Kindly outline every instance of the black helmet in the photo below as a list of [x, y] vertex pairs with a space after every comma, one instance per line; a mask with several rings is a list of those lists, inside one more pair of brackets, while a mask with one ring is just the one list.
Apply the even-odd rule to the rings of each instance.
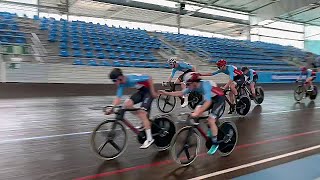
[[123, 75], [122, 70], [119, 68], [115, 68], [110, 72], [109, 77], [111, 79], [117, 79], [118, 77]]
[[249, 70], [249, 68], [245, 66], [241, 68], [242, 73], [243, 72], [247, 70]]

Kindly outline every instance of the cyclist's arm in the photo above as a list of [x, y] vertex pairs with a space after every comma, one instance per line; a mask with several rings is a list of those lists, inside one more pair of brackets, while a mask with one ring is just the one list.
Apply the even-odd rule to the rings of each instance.
[[150, 90], [153, 96], [156, 97], [157, 96], [157, 92], [155, 90], [154, 84], [152, 79], [150, 76], [148, 83], [149, 81], [150, 89]]
[[168, 82], [172, 82], [171, 81], [175, 74], [177, 70], [178, 69], [173, 68], [175, 69], [172, 69], [171, 75], [169, 76], [168, 81]]
[[121, 102], [121, 96], [122, 98], [124, 88], [121, 86], [119, 86], [117, 90], [116, 97], [113, 102], [112, 104], [115, 106], [119, 105]]
[[230, 86], [233, 81], [234, 80], [229, 79], [229, 80], [225, 86], [222, 88], [226, 89]]
[[196, 67], [194, 66], [192, 66], [192, 71], [195, 72], [196, 72]]
[[302, 72], [300, 72], [300, 74], [297, 79], [298, 82], [300, 80], [302, 76]]
[[213, 76], [222, 72], [221, 71], [220, 69], [216, 71], [210, 74]]
[[234, 70], [233, 66], [229, 66], [228, 68], [229, 74], [229, 78], [230, 78], [228, 82], [224, 87], [224, 89], [226, 89], [230, 86], [233, 81], [234, 77]]
[[253, 82], [253, 77], [254, 75], [253, 70], [250, 69], [249, 71], [250, 73], [250, 82]]
[[177, 91], [171, 92], [161, 91], [161, 95], [162, 94], [173, 96], [178, 96], [179, 97], [184, 95], [183, 91]]

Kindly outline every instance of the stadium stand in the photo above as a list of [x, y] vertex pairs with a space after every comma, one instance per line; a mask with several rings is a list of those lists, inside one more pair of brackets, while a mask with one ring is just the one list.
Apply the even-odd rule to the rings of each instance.
[[33, 31], [44, 34], [40, 39], [45, 42], [50, 56], [56, 56], [59, 61], [55, 60], [57, 62], [77, 65], [100, 66], [134, 67], [141, 68], [169, 68], [165, 62], [165, 58], [157, 53], [160, 49], [175, 51], [159, 40], [161, 35], [165, 41], [172, 44], [178, 48], [182, 48], [185, 53], [191, 52], [196, 54], [196, 59], [207, 60], [206, 63], [212, 63], [221, 58], [228, 60], [228, 62], [237, 66], [248, 66], [259, 71], [297, 71], [298, 67], [287, 61], [283, 61], [284, 57], [296, 57], [302, 61], [307, 53], [297, 48], [262, 42], [256, 42], [237, 40], [216, 38], [212, 38], [170, 33], [152, 33], [144, 30], [124, 28], [76, 21], [57, 20], [53, 18], [40, 18], [35, 15], [33, 19], [23, 18], [18, 18], [15, 14], [5, 13], [0, 13], [0, 25], [2, 33], [0, 37], [1, 44], [11, 43], [24, 44], [26, 43], [25, 33], [20, 31], [19, 23], [24, 19], [34, 25]]
[[237, 66], [248, 66], [260, 71], [296, 71], [299, 69], [297, 67], [284, 61], [282, 61], [280, 57], [294, 56], [299, 55], [298, 57], [302, 58], [304, 56], [304, 52], [300, 50], [298, 51], [290, 47], [286, 47], [279, 45], [261, 42], [255, 42], [236, 40], [229, 39], [213, 38], [194, 36], [178, 34], [166, 33], [158, 33], [158, 35], [163, 36], [166, 40], [170, 41], [173, 45], [182, 47], [186, 51], [191, 51], [195, 53], [200, 57], [207, 58], [204, 52], [211, 54], [207, 62], [215, 63], [218, 59], [223, 58], [229, 61], [228, 62]]

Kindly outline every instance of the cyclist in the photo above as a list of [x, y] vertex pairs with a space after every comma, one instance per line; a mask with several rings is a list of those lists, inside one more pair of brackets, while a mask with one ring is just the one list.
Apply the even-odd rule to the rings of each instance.
[[252, 94], [253, 98], [254, 97], [256, 96], [255, 89], [255, 83], [256, 83], [258, 79], [258, 75], [257, 72], [252, 69], [250, 69], [247, 67], [242, 67], [241, 70], [246, 77], [248, 78], [248, 82], [250, 83], [250, 87]]
[[235, 97], [233, 97], [238, 95], [238, 93], [236, 87], [239, 86], [240, 86], [244, 83], [245, 79], [245, 78], [241, 70], [238, 70], [237, 67], [231, 65], [227, 65], [227, 61], [223, 59], [219, 59], [216, 64], [219, 69], [216, 71], [212, 73], [203, 74], [204, 76], [213, 75], [211, 76], [221, 73], [225, 73], [223, 74], [229, 75], [229, 80], [227, 84], [222, 88], [225, 89], [226, 89], [230, 87], [231, 91], [229, 94], [230, 101], [232, 105], [230, 107], [228, 114], [232, 114], [235, 110]]
[[208, 154], [213, 155], [217, 150], [219, 146], [217, 140], [218, 128], [215, 122], [218, 120], [219, 116], [223, 110], [223, 106], [225, 102], [225, 98], [223, 90], [216, 86], [211, 84], [210, 81], [201, 80], [199, 73], [193, 72], [185, 74], [184, 81], [187, 87], [184, 91], [168, 92], [162, 90], [158, 92], [162, 94], [174, 96], [181, 96], [190, 92], [195, 91], [203, 95], [204, 101], [197, 106], [195, 110], [191, 115], [193, 117], [197, 117], [201, 116], [203, 112], [207, 111], [210, 109], [212, 110], [210, 116], [209, 114], [208, 123], [210, 127], [210, 130], [208, 130], [208, 134], [211, 139], [213, 144], [211, 148], [209, 149]]
[[[114, 100], [112, 104], [115, 106], [120, 104], [124, 89], [127, 88], [135, 87], [138, 91], [133, 94], [132, 96], [125, 101], [124, 106], [126, 108], [133, 108], [134, 104], [141, 103], [141, 107], [145, 110], [140, 110], [133, 113], [142, 121], [145, 129], [146, 135], [146, 140], [140, 148], [143, 149], [148, 148], [154, 141], [151, 132], [151, 127], [149, 119], [149, 116], [153, 99], [157, 96], [151, 76], [146, 75], [132, 74], [124, 75], [121, 69], [115, 68], [110, 72], [109, 77], [115, 84], [118, 87], [116, 95], [117, 96]], [[112, 113], [113, 109], [108, 109], [106, 112], [107, 115]]]
[[305, 67], [301, 67], [301, 72], [299, 76], [296, 81], [298, 81], [302, 79], [302, 76], [305, 76], [305, 86], [307, 86], [308, 91], [313, 91], [314, 87], [313, 88], [313, 83], [312, 83], [313, 81], [316, 77], [316, 72], [312, 71], [314, 70], [309, 69], [304, 66]]
[[[175, 84], [179, 84], [180, 82], [182, 90], [186, 88], [184, 83], [181, 82], [183, 82], [183, 78], [185, 74], [190, 72], [194, 72], [197, 70], [193, 66], [187, 63], [183, 62], [178, 62], [176, 57], [172, 57], [167, 60], [169, 61], [167, 61], [170, 66], [171, 69], [172, 67], [172, 71], [171, 74], [168, 79], [168, 82], [172, 82], [171, 81], [177, 71], [182, 71], [183, 73], [176, 79]], [[188, 104], [188, 96], [184, 94], [181, 107], [186, 107]]]

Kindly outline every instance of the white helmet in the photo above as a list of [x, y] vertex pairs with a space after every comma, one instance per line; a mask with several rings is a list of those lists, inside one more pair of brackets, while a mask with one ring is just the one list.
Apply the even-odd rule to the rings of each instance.
[[172, 65], [176, 63], [177, 59], [176, 57], [172, 57], [168, 59], [167, 62], [169, 65]]

